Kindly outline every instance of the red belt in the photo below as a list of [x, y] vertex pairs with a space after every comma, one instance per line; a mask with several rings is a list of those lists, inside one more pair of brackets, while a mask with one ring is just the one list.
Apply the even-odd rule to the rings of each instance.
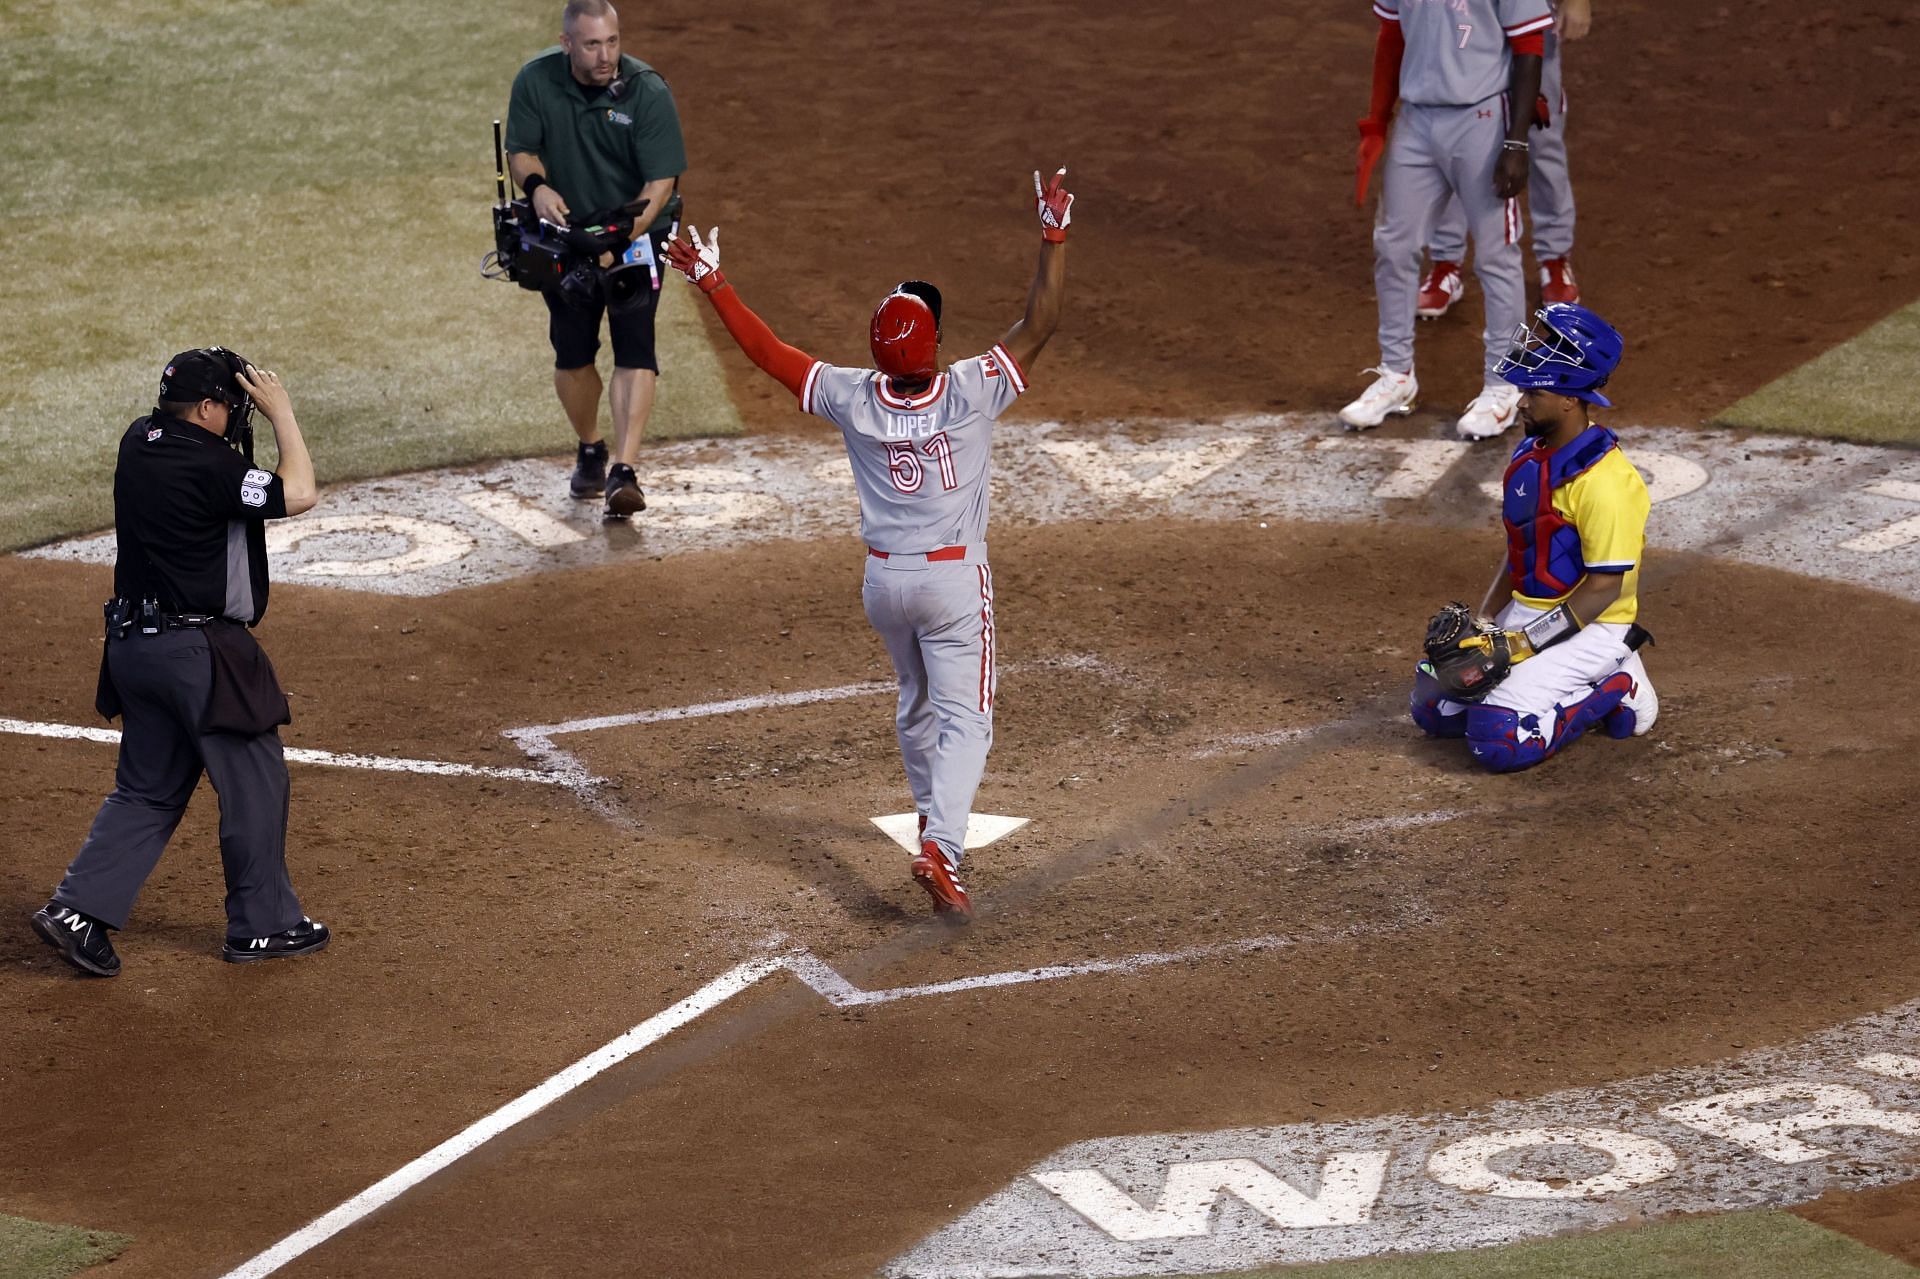
[[[948, 546], [925, 553], [924, 558], [929, 562], [943, 562], [964, 560], [967, 552], [966, 546]], [[891, 557], [889, 553], [868, 547], [868, 555], [885, 560]]]

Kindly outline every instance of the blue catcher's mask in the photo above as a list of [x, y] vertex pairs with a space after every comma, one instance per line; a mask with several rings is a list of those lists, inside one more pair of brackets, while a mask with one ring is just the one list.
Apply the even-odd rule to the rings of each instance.
[[1622, 358], [1624, 342], [1620, 333], [1593, 311], [1579, 305], [1556, 303], [1537, 311], [1532, 325], [1515, 328], [1509, 352], [1496, 366], [1495, 373], [1509, 383], [1524, 390], [1541, 389], [1580, 399], [1605, 408], [1612, 404], [1600, 391]]

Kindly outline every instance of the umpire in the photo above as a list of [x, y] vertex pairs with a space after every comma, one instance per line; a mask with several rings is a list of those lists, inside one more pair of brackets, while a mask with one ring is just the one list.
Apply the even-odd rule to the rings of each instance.
[[[120, 929], [182, 816], [204, 768], [218, 792], [228, 926], [222, 958], [237, 963], [309, 953], [327, 946], [329, 930], [304, 916], [284, 866], [289, 782], [277, 726], [290, 721], [286, 698], [250, 630], [263, 616], [269, 595], [264, 521], [306, 512], [318, 499], [313, 466], [281, 379], [219, 346], [181, 353], [165, 367], [154, 412], [133, 422], [121, 439], [113, 481], [117, 552], [96, 706], [107, 717], [124, 716], [115, 785], [50, 903], [32, 917], [38, 934], [82, 972], [111, 977], [121, 969], [107, 931]], [[253, 466], [250, 415], [256, 404], [272, 425], [280, 460], [277, 474]]]
[[[608, 0], [570, 0], [563, 9], [561, 42], [524, 64], [512, 85], [505, 142], [510, 172], [541, 219], [583, 227], [632, 217], [631, 244], [618, 265], [640, 280], [609, 309], [605, 290], [588, 298], [555, 289], [543, 293], [550, 314], [549, 338], [555, 354], [554, 388], [580, 444], [569, 490], [575, 499], [604, 498], [607, 517], [622, 520], [646, 507], [634, 468], [656, 386], [655, 321], [659, 297], [659, 253], [676, 226], [680, 204], [676, 185], [687, 164], [676, 106], [665, 81], [647, 64], [620, 52], [619, 17]], [[606, 313], [615, 362], [608, 403], [613, 429], [612, 466], [598, 424], [602, 383], [595, 366], [602, 315]], [[612, 255], [605, 255], [599, 265], [615, 266]]]

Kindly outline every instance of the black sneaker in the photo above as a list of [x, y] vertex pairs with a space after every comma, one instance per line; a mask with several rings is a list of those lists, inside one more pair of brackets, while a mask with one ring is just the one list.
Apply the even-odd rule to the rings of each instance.
[[67, 962], [83, 972], [104, 977], [114, 976], [120, 971], [121, 963], [110, 942], [107, 925], [53, 901], [32, 916], [32, 925], [45, 942], [59, 951]]
[[606, 480], [607, 445], [603, 440], [590, 444], [584, 443], [578, 444], [576, 465], [570, 481], [570, 494], [575, 499], [590, 499], [602, 493]]
[[269, 959], [309, 954], [325, 948], [330, 940], [330, 933], [325, 925], [304, 917], [302, 921], [289, 930], [262, 938], [226, 938], [221, 957], [229, 963], [249, 963]]
[[645, 509], [645, 499], [633, 467], [617, 462], [611, 468], [605, 484], [606, 517], [610, 519], [624, 519]]

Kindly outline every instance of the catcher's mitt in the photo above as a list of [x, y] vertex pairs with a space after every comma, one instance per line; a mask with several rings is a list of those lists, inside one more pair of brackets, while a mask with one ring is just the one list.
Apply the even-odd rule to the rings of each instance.
[[1428, 661], [1424, 664], [1449, 700], [1464, 703], [1478, 703], [1509, 673], [1514, 659], [1507, 633], [1476, 617], [1463, 603], [1453, 602], [1443, 607], [1429, 622], [1424, 643]]

